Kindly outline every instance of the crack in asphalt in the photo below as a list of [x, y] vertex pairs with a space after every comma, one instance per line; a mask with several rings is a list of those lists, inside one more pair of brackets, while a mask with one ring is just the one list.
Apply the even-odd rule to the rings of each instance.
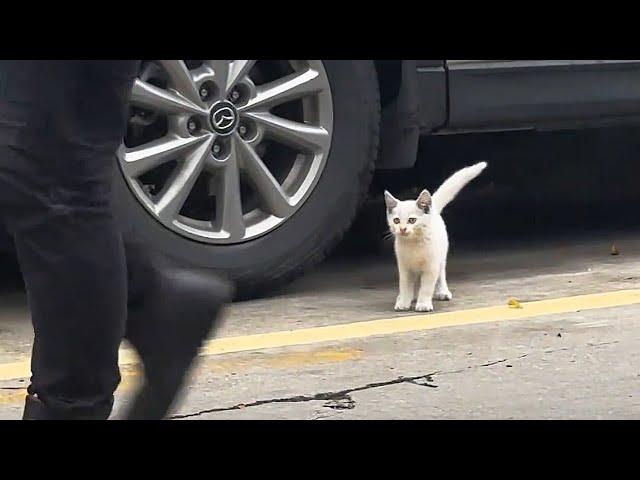
[[[261, 400], [248, 403], [242, 403], [227, 407], [205, 409], [194, 413], [173, 415], [169, 419], [181, 419], [201, 416], [206, 414], [237, 410], [269, 404], [284, 403], [297, 403], [327, 400], [323, 407], [337, 411], [355, 408], [356, 402], [350, 394], [356, 392], [405, 383], [431, 388], [439, 388], [433, 382], [433, 376], [460, 373], [470, 369], [487, 367], [528, 357], [528, 352], [509, 359], [504, 358], [476, 365], [470, 365], [461, 369], [446, 371], [436, 371], [431, 373], [407, 377], [401, 376], [391, 380], [371, 383], [362, 386], [336, 391], [321, 392], [313, 395], [303, 395]], [[586, 346], [591, 347], [619, 343], [618, 340], [610, 342], [595, 343], [587, 343]], [[569, 348], [564, 347], [542, 351], [545, 353], [552, 353], [569, 350]], [[327, 418], [331, 414], [313, 417], [312, 420]]]
[[515, 360], [527, 357], [530, 354], [523, 354], [518, 356], [511, 359], [505, 358], [485, 363], [476, 365], [470, 365], [464, 368], [454, 370], [437, 372], [436, 374], [439, 375], [460, 373], [464, 372], [469, 369], [479, 368], [484, 367], [491, 366], [509, 361]]
[[[371, 383], [362, 386], [336, 391], [321, 392], [313, 395], [303, 395], [261, 400], [248, 403], [242, 403], [227, 407], [221, 407], [201, 410], [193, 413], [172, 415], [170, 419], [182, 419], [195, 417], [207, 414], [244, 409], [268, 404], [285, 403], [296, 403], [327, 400], [323, 407], [335, 410], [355, 409], [356, 403], [350, 394], [356, 392], [377, 388], [406, 383], [429, 388], [438, 388], [433, 382], [433, 377], [439, 375], [464, 372], [464, 369], [450, 371], [440, 371], [408, 377], [401, 376], [391, 380]], [[473, 368], [480, 368], [510, 361], [504, 358], [498, 360], [466, 367], [466, 369]], [[523, 354], [513, 359], [525, 358], [528, 354]]]
[[404, 383], [410, 383], [424, 387], [437, 388], [437, 385], [432, 385], [432, 376], [440, 372], [434, 372], [429, 374], [425, 374], [409, 377], [399, 377], [393, 380], [370, 383], [362, 386], [336, 391], [323, 392], [312, 395], [302, 395], [272, 399], [260, 400], [244, 404], [238, 404], [228, 407], [224, 407], [201, 410], [197, 412], [188, 414], [174, 415], [169, 418], [174, 419], [181, 419], [199, 416], [205, 414], [222, 412], [226, 411], [237, 410], [269, 404], [280, 403], [295, 403], [327, 400], [326, 407], [338, 410], [355, 408], [355, 402], [350, 395], [351, 393], [366, 390]]

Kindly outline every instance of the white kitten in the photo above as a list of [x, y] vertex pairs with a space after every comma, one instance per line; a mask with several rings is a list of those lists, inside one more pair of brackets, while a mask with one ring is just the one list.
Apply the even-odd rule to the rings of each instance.
[[448, 203], [453, 200], [462, 188], [481, 173], [487, 165], [485, 161], [460, 170], [447, 179], [432, 196], [424, 189], [416, 200], [401, 201], [393, 197], [389, 192], [385, 191], [385, 199], [389, 229], [396, 239], [394, 243], [399, 275], [399, 293], [395, 306], [396, 311], [409, 310], [417, 294], [416, 311], [433, 311], [432, 299], [441, 300], [452, 300], [452, 295], [448, 288], [446, 278], [446, 263], [449, 244], [446, 226], [441, 216], [441, 212]]

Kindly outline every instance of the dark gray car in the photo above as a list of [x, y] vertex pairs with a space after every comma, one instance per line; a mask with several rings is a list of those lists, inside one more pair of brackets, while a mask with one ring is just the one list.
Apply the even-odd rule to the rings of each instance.
[[357, 60], [294, 60], [286, 61], [161, 60], [144, 62], [133, 90], [128, 130], [118, 157], [117, 206], [124, 225], [154, 247], [190, 264], [219, 269], [237, 281], [240, 293], [247, 297], [283, 284], [322, 260], [345, 234], [366, 196], [374, 170], [410, 168], [416, 163], [419, 136], [517, 129], [552, 129], [581, 126], [597, 126], [613, 122], [635, 122], [640, 111], [640, 61], [564, 60]]

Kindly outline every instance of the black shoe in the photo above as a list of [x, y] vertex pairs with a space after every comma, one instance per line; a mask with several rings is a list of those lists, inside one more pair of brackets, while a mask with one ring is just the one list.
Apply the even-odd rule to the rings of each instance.
[[[174, 404], [188, 372], [203, 343], [210, 334], [214, 333], [220, 322], [219, 314], [222, 307], [232, 300], [233, 290], [228, 283], [218, 278], [210, 270], [180, 268], [166, 264], [135, 264], [132, 275], [133, 279], [125, 338], [131, 343], [140, 356], [144, 367], [144, 382], [125, 419], [141, 419], [156, 420], [164, 418]], [[138, 256], [134, 263], [141, 261]]]

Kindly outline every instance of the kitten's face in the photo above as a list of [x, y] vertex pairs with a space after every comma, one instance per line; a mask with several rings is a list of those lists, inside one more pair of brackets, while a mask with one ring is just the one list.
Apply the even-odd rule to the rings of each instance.
[[430, 219], [431, 197], [428, 191], [424, 190], [416, 200], [401, 201], [393, 197], [389, 192], [385, 191], [385, 200], [387, 216], [387, 222], [391, 233], [398, 238], [411, 239], [422, 238], [428, 226]]

